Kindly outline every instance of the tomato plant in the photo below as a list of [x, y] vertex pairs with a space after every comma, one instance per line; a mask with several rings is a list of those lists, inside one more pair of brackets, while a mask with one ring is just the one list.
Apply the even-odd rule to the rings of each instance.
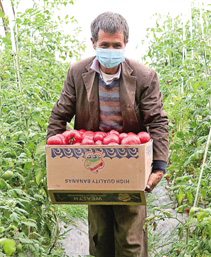
[[165, 110], [169, 118], [170, 138], [170, 151], [169, 160], [166, 177], [171, 197], [174, 198], [177, 204], [176, 211], [181, 213], [185, 212], [188, 216], [187, 221], [181, 223], [178, 229], [178, 241], [175, 239], [172, 243], [171, 249], [164, 255], [175, 256], [211, 256], [210, 240], [211, 222], [210, 204], [211, 194], [211, 151], [209, 147], [207, 160], [200, 186], [199, 208], [196, 214], [192, 215], [192, 208], [196, 194], [197, 185], [200, 178], [199, 176], [207, 139], [211, 122], [211, 82], [210, 71], [211, 63], [210, 58], [211, 54], [209, 42], [211, 36], [210, 25], [207, 21], [211, 16], [211, 12], [208, 8], [195, 6], [191, 10], [191, 15], [186, 19], [181, 15], [174, 18], [169, 15], [165, 16], [157, 15], [156, 25], [152, 28], [149, 28], [147, 34], [149, 47], [147, 53], [143, 58], [145, 62], [158, 72]]
[[[4, 36], [0, 35], [0, 124], [1, 128], [0, 139], [0, 243], [0, 256], [18, 256], [22, 257], [29, 256], [64, 256], [64, 250], [58, 246], [57, 241], [60, 236], [58, 224], [58, 217], [59, 213], [51, 203], [47, 192], [45, 156], [46, 132], [51, 109], [61, 90], [71, 58], [80, 59], [80, 55], [84, 48], [83, 42], [79, 43], [77, 36], [80, 30], [73, 19], [55, 20], [54, 12], [63, 5], [71, 4], [72, 1], [50, 1], [34, 1], [34, 6], [18, 13], [15, 5], [16, 18], [15, 23], [17, 30], [11, 31], [8, 26], [8, 33]], [[61, 28], [62, 22], [69, 22], [76, 30], [70, 36], [64, 34]], [[10, 35], [14, 32], [18, 51], [14, 53]], [[68, 124], [67, 129], [71, 129], [72, 124]]]

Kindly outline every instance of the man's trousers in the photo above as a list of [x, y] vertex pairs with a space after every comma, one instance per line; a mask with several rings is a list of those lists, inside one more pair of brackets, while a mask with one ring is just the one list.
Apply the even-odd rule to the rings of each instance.
[[90, 254], [96, 257], [148, 257], [148, 245], [147, 230], [146, 233], [143, 229], [146, 216], [146, 206], [112, 205], [89, 205], [88, 208], [89, 235], [90, 245]]

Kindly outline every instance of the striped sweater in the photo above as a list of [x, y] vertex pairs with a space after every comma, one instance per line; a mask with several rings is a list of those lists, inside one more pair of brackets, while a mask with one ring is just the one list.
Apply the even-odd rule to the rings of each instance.
[[119, 82], [119, 78], [118, 80], [113, 80], [110, 84], [106, 84], [101, 78], [99, 75], [99, 91], [100, 111], [100, 130], [106, 132], [111, 130], [114, 129], [120, 132], [122, 131], [123, 120], [122, 118], [120, 106]]

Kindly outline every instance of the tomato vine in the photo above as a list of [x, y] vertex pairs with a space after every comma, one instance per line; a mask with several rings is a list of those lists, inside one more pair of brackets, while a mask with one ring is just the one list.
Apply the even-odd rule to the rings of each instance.
[[[179, 226], [178, 233], [179, 246], [177, 240], [173, 243], [169, 252], [170, 256], [211, 256], [211, 206], [210, 202], [211, 196], [211, 150], [208, 146], [207, 158], [203, 168], [205, 169], [202, 177], [200, 177], [200, 172], [211, 123], [211, 64], [210, 60], [211, 52], [210, 40], [211, 36], [210, 31], [211, 25], [210, 21], [211, 15], [209, 8], [199, 7], [197, 5], [192, 7], [190, 16], [185, 18], [181, 15], [174, 18], [168, 15], [164, 17], [157, 14], [156, 27], [148, 29], [148, 40], [149, 48], [147, 53], [143, 58], [144, 62], [154, 68], [159, 73], [161, 88], [163, 93], [165, 109], [169, 117], [170, 135], [170, 151], [168, 169], [166, 176], [170, 193], [177, 200], [177, 211], [188, 213], [189, 215], [185, 223]], [[199, 207], [193, 207], [197, 186], [200, 179], [199, 202]]]

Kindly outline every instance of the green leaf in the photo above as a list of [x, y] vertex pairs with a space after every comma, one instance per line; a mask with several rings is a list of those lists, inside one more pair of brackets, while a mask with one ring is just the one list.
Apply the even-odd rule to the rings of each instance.
[[17, 18], [16, 21], [17, 24], [21, 24], [22, 20], [21, 22], [21, 19]]
[[29, 244], [33, 243], [33, 241], [27, 238], [19, 238], [20, 242], [25, 244]]
[[20, 220], [20, 215], [16, 214], [18, 213], [13, 212], [10, 216], [10, 220], [13, 222], [14, 221], [18, 223]]
[[28, 173], [33, 166], [32, 162], [25, 162], [24, 168], [24, 172], [27, 173]]
[[32, 141], [28, 142], [27, 141], [26, 145], [29, 151], [33, 151], [34, 147], [35, 147], [35, 143]]
[[32, 114], [31, 115], [32, 120], [36, 121], [40, 119], [41, 114], [42, 110], [41, 108], [35, 108]]
[[207, 189], [202, 189], [201, 192], [202, 197], [205, 198], [206, 198], [207, 193]]
[[38, 169], [36, 172], [36, 183], [39, 185], [45, 174], [45, 170], [43, 169]]
[[172, 52], [171, 49], [167, 49], [166, 51], [167, 55], [171, 55]]
[[14, 240], [6, 238], [2, 238], [1, 240], [0, 238], [0, 243], [3, 247], [4, 250], [6, 254], [6, 256], [10, 256], [16, 251], [15, 244], [16, 244]]
[[175, 181], [177, 184], [183, 182], [187, 181], [193, 176], [191, 175], [184, 175], [186, 176], [177, 177]]
[[0, 12], [0, 18], [4, 18], [4, 16], [5, 16], [3, 12]]
[[29, 256], [23, 253], [19, 253], [18, 256], [19, 257], [27, 257]]
[[7, 189], [8, 188], [8, 184], [2, 179], [0, 179], [0, 189]]
[[23, 221], [22, 224], [23, 224], [30, 227], [35, 227], [33, 228], [37, 229], [37, 227], [36, 223], [35, 223], [31, 221]]
[[179, 205], [181, 205], [182, 202], [185, 197], [185, 195], [182, 189], [180, 189], [179, 194], [176, 194], [176, 197]]
[[188, 204], [182, 204], [184, 205], [180, 205], [177, 209], [176, 207], [176, 212], [180, 212], [178, 213], [184, 212], [184, 210], [188, 208]]
[[172, 213], [171, 213], [167, 211], [163, 211], [163, 215], [164, 214], [169, 218], [173, 217], [172, 216]]
[[[204, 218], [208, 216], [209, 215], [205, 212], [201, 211], [198, 213], [198, 209], [196, 207], [196, 210], [194, 210], [194, 214], [195, 212], [197, 214], [197, 218], [200, 223]], [[191, 208], [191, 211], [193, 208], [195, 207]]]
[[188, 191], [187, 190], [186, 194], [189, 204], [192, 205], [193, 203], [193, 196], [192, 192]]
[[40, 142], [37, 146], [35, 151], [35, 155], [38, 155], [45, 152], [45, 150], [46, 140], [44, 140]]

